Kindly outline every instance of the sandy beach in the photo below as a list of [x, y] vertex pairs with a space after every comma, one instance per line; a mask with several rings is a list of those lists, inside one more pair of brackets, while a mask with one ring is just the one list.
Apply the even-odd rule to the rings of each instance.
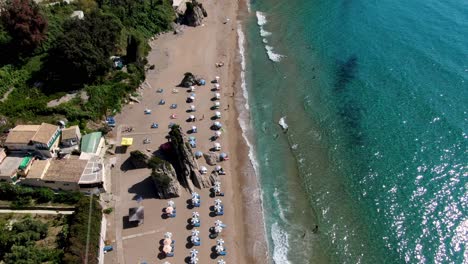
[[[108, 140], [118, 145], [122, 137], [133, 137], [134, 143], [125, 153], [117, 154], [117, 165], [111, 173], [112, 193], [115, 209], [108, 219], [107, 240], [113, 241], [115, 250], [106, 254], [105, 263], [137, 263], [145, 261], [149, 263], [187, 263], [191, 248], [199, 250], [199, 263], [215, 263], [222, 258], [228, 263], [267, 263], [265, 240], [263, 232], [259, 199], [253, 193], [258, 192], [254, 173], [248, 160], [248, 151], [237, 120], [238, 116], [237, 108], [241, 97], [239, 90], [239, 65], [237, 35], [237, 17], [238, 3], [229, 1], [216, 2], [201, 1], [209, 14], [203, 25], [196, 28], [184, 27], [181, 34], [166, 33], [150, 43], [152, 50], [148, 57], [149, 65], [154, 64], [156, 69], [148, 71], [146, 81], [138, 91], [141, 95], [140, 102], [127, 105], [116, 118], [118, 126], [114, 129], [113, 137]], [[201, 197], [201, 204], [199, 208], [189, 209], [187, 201], [191, 197], [188, 190], [183, 191], [181, 197], [173, 199], [178, 210], [175, 218], [163, 219], [162, 210], [167, 204], [167, 200], [157, 199], [154, 194], [154, 186], [148, 169], [134, 169], [128, 166], [129, 152], [133, 150], [154, 151], [167, 141], [168, 125], [172, 122], [180, 125], [185, 133], [193, 126], [197, 126], [198, 132], [189, 136], [196, 136], [197, 147], [191, 150], [206, 152], [214, 146], [210, 138], [214, 133], [210, 128], [214, 121], [219, 121], [223, 126], [221, 138], [217, 140], [221, 145], [221, 152], [228, 153], [230, 160], [219, 163], [227, 173], [221, 176], [222, 191], [226, 194], [222, 199], [226, 213], [222, 216], [211, 217], [209, 207], [213, 205], [215, 198], [209, 198], [209, 189], [197, 190]], [[224, 257], [216, 256], [212, 250], [216, 243], [216, 239], [209, 239], [209, 229], [218, 219], [224, 222], [227, 226], [218, 238], [224, 239], [228, 254]], [[178, 87], [185, 72], [191, 72], [207, 81], [206, 86], [196, 86], [196, 98], [192, 104], [185, 101], [190, 94], [187, 88]], [[143, 197], [141, 204], [145, 209], [145, 223], [136, 227], [129, 227], [128, 218], [128, 208], [137, 206], [137, 197]], [[201, 226], [197, 229], [200, 231], [201, 246], [193, 247], [187, 242], [192, 230], [187, 222], [195, 210], [200, 213]], [[175, 243], [174, 257], [162, 258], [159, 241], [164, 238], [164, 232], [173, 232]], [[209, 109], [214, 105], [213, 99], [214, 94], [212, 81], [216, 76], [220, 76], [220, 107], [217, 111]], [[199, 166], [206, 166], [211, 173], [215, 166], [208, 166], [203, 158], [197, 160]], [[221, 112], [221, 119], [213, 120], [215, 111]], [[196, 106], [196, 112], [192, 113], [187, 112], [191, 104]], [[196, 117], [196, 122], [186, 122], [190, 114]], [[133, 127], [133, 132], [121, 132], [127, 127]], [[151, 139], [151, 144], [142, 144], [145, 138]], [[159, 128], [150, 128], [153, 122], [158, 123]], [[148, 115], [144, 114], [145, 109], [149, 109], [153, 112]], [[170, 109], [171, 104], [177, 104], [177, 109]], [[217, 62], [223, 62], [224, 66], [216, 67]], [[159, 105], [159, 100], [165, 100], [165, 105]], [[158, 93], [157, 89], [163, 89], [163, 93]], [[171, 115], [176, 115], [177, 119], [171, 119]]]

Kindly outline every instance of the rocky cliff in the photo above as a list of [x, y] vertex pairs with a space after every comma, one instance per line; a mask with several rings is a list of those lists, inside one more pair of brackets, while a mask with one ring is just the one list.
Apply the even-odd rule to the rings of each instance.
[[181, 187], [177, 179], [177, 175], [175, 170], [172, 165], [168, 162], [155, 157], [153, 157], [148, 165], [152, 168], [152, 172], [151, 176], [155, 184], [157, 192], [156, 194], [158, 198], [166, 199], [174, 197], [179, 197], [180, 195]]
[[178, 178], [181, 184], [192, 192], [194, 189], [193, 185], [198, 188], [207, 188], [211, 185], [209, 177], [201, 174], [199, 170], [198, 164], [186, 139], [185, 136], [178, 125], [174, 125], [169, 133], [169, 138], [174, 156], [174, 160], [175, 166], [178, 166], [179, 172]]
[[198, 26], [202, 25], [203, 19], [205, 17], [207, 17], [207, 13], [202, 4], [195, 0], [190, 1], [186, 3], [186, 8], [184, 13], [182, 16], [182, 23], [186, 25], [195, 27]]

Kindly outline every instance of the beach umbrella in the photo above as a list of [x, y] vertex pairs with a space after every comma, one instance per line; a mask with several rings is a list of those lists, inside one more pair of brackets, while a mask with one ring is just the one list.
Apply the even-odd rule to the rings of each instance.
[[199, 230], [195, 229], [193, 231], [192, 229], [191, 235], [194, 236], [199, 236], [200, 232]]
[[196, 192], [192, 192], [191, 194], [192, 198], [201, 196]]
[[192, 200], [192, 204], [198, 204], [200, 201], [201, 200], [196, 197], [194, 197], [190, 200]]
[[220, 226], [215, 226], [214, 229], [215, 232], [219, 234], [220, 233], [222, 232], [222, 227]]
[[220, 90], [220, 86], [217, 82], [215, 85], [215, 89], [218, 90]]
[[195, 106], [194, 105], [190, 105], [190, 109], [192, 112], [196, 110]]
[[192, 217], [197, 217], [197, 219], [200, 215], [199, 212], [192, 212]]
[[191, 238], [190, 238], [192, 243], [194, 243], [194, 244], [199, 242], [200, 240], [201, 239], [197, 236], [193, 236], [192, 234]]
[[207, 172], [207, 168], [205, 166], [201, 166], [200, 168], [200, 172], [202, 173], [206, 173]]
[[196, 94], [195, 93], [191, 93], [190, 96], [195, 98], [196, 96]]
[[195, 154], [196, 159], [197, 158], [202, 157], [203, 153], [200, 151], [196, 151]]
[[190, 91], [193, 92], [197, 89], [193, 86], [190, 86]]
[[223, 259], [219, 259], [221, 260], [218, 260], [217, 264], [226, 264], [226, 263]]
[[221, 117], [221, 112], [217, 111], [216, 110], [215, 115], [218, 119], [219, 118]]
[[219, 94], [221, 93], [214, 93], [214, 97], [217, 99], [219, 99], [221, 95]]
[[215, 167], [215, 171], [219, 171], [222, 170], [222, 167], [218, 165], [216, 166]]
[[164, 245], [171, 245], [172, 241], [170, 238], [165, 238], [163, 242]]
[[190, 251], [190, 254], [193, 258], [193, 256], [197, 256], [199, 252], [197, 251], [199, 250], [193, 249]]
[[219, 107], [220, 106], [220, 102], [216, 102], [214, 103], [215, 107]]
[[214, 190], [216, 193], [220, 193], [221, 191], [221, 190], [220, 186], [214, 186]]
[[169, 245], [165, 245], [163, 248], [163, 252], [166, 253], [166, 254], [171, 252], [172, 251], [172, 247]]
[[215, 202], [215, 204], [217, 204], [221, 205], [222, 203], [223, 202], [219, 199], [217, 199], [213, 202]]
[[197, 127], [196, 126], [192, 126], [192, 131], [196, 131], [197, 129]]
[[220, 187], [221, 186], [221, 182], [217, 181], [215, 181], [214, 186], [216, 186]]
[[213, 123], [214, 126], [218, 128], [221, 128], [222, 126], [220, 122], [217, 121]]
[[190, 264], [197, 264], [199, 259], [196, 257], [191, 257], [190, 262]]
[[216, 248], [215, 247], [217, 253], [220, 253], [224, 251], [224, 247], [221, 245], [217, 245]]
[[176, 119], [177, 117], [177, 115], [175, 114], [171, 114], [170, 118], [172, 119]]
[[188, 98], [193, 101], [194, 99], [195, 101], [195, 97], [191, 96], [188, 97]]
[[215, 222], [215, 226], [222, 226], [223, 224], [224, 223], [220, 220], [216, 220]]
[[216, 138], [220, 137], [221, 135], [221, 131], [215, 131], [214, 136]]
[[136, 203], [141, 203], [143, 201], [143, 197], [142, 196], [138, 196], [136, 200], [138, 202]]
[[220, 156], [220, 158], [224, 160], [225, 159], [228, 157], [226, 153], [221, 153]]
[[197, 217], [192, 217], [191, 220], [190, 219], [192, 225], [194, 225], [200, 222], [199, 218]]
[[218, 239], [217, 241], [217, 245], [224, 245], [225, 241], [222, 239]]
[[219, 81], [220, 77], [218, 76], [215, 77], [216, 81]]
[[221, 148], [221, 144], [217, 142], [214, 143], [214, 147], [216, 150], [220, 150]]
[[[165, 264], [170, 264], [170, 263], [166, 261], [167, 262], [162, 263]], [[218, 261], [218, 263], [219, 263], [219, 262]]]
[[190, 115], [189, 118], [190, 120], [194, 120], [195, 118], [195, 116], [194, 115]]
[[171, 239], [172, 237], [172, 233], [170, 232], [166, 232], [164, 235], [165, 238], [167, 238]]
[[175, 204], [173, 200], [169, 200], [167, 204], [168, 204], [168, 207], [172, 207], [175, 208]]
[[221, 212], [222, 208], [220, 205], [215, 205], [214, 208], [216, 212]]
[[165, 211], [166, 211], [167, 214], [172, 214], [174, 209], [172, 208], [174, 207], [167, 207]]

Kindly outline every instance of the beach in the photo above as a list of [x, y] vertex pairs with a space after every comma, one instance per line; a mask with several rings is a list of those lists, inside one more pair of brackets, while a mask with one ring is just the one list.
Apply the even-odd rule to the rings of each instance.
[[[107, 141], [119, 145], [122, 137], [133, 137], [133, 145], [124, 153], [116, 153], [117, 163], [111, 174], [113, 213], [108, 216], [108, 230], [106, 239], [114, 244], [114, 250], [106, 254], [105, 263], [137, 263], [145, 261], [149, 263], [185, 263], [190, 255], [190, 249], [199, 250], [199, 263], [214, 263], [222, 258], [228, 263], [268, 263], [267, 252], [264, 233], [260, 199], [255, 175], [248, 158], [248, 149], [242, 136], [242, 131], [239, 125], [237, 108], [242, 106], [242, 94], [239, 82], [239, 60], [237, 30], [237, 2], [215, 2], [201, 1], [208, 13], [203, 25], [198, 27], [183, 27], [180, 34], [167, 33], [157, 37], [150, 45], [152, 49], [148, 57], [148, 65], [155, 65], [154, 70], [149, 70], [145, 81], [138, 90], [140, 103], [129, 103], [115, 118], [118, 124]], [[217, 120], [223, 125], [221, 137], [217, 140], [221, 145], [221, 152], [229, 154], [229, 160], [220, 163], [227, 175], [221, 175], [221, 188], [226, 196], [220, 198], [224, 205], [225, 214], [221, 216], [211, 217], [209, 207], [213, 206], [215, 198], [209, 197], [209, 188], [197, 190], [201, 197], [201, 207], [189, 209], [187, 201], [192, 197], [188, 190], [183, 190], [181, 196], [173, 199], [178, 215], [174, 218], [163, 219], [162, 215], [168, 201], [155, 198], [155, 188], [151, 178], [149, 169], [134, 169], [128, 165], [129, 153], [133, 150], [155, 152], [166, 141], [170, 122], [179, 124], [184, 132], [189, 132], [193, 125], [197, 127], [197, 133], [188, 135], [196, 137], [197, 145], [192, 151], [208, 152], [214, 145], [210, 139], [214, 132], [209, 128]], [[206, 80], [206, 86], [196, 86], [194, 103], [185, 102], [191, 93], [185, 87], [178, 87], [186, 72], [190, 72], [197, 76]], [[195, 211], [199, 212], [201, 222], [200, 231], [201, 245], [194, 247], [188, 242], [191, 231], [188, 221]], [[130, 228], [128, 221], [129, 208], [143, 205], [145, 212], [144, 224]], [[175, 241], [174, 257], [163, 258], [160, 243], [166, 232], [171, 232]], [[221, 220], [227, 226], [217, 239], [209, 239], [209, 228], [214, 226], [214, 220]], [[219, 75], [220, 108], [215, 111], [210, 109], [214, 104], [213, 98], [214, 94], [212, 80]], [[224, 239], [228, 254], [223, 257], [213, 254], [212, 249], [219, 238]], [[208, 166], [203, 158], [197, 159], [199, 167], [204, 166], [211, 172], [215, 166]], [[221, 118], [216, 120], [212, 118], [217, 110], [221, 113]], [[196, 122], [186, 122], [190, 115], [195, 115]], [[196, 106], [196, 112], [188, 112], [190, 105]], [[159, 128], [151, 128], [151, 123], [157, 123]], [[150, 144], [143, 144], [144, 139], [150, 139]], [[124, 132], [129, 127], [134, 129], [130, 132]], [[151, 114], [144, 114], [145, 110], [151, 110]], [[177, 108], [171, 109], [171, 104], [176, 104]], [[166, 104], [160, 105], [160, 100], [164, 100]], [[217, 68], [216, 62], [224, 65]], [[136, 202], [140, 196], [142, 201]], [[163, 88], [163, 92], [156, 91]]]

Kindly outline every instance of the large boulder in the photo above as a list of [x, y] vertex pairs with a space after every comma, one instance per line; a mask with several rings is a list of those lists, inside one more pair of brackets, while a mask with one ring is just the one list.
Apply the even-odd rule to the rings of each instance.
[[202, 4], [196, 1], [197, 0], [194, 0], [186, 2], [186, 9], [182, 17], [182, 22], [186, 25], [195, 27], [198, 26], [202, 25], [203, 19], [205, 17], [207, 17], [207, 13]]
[[148, 162], [150, 158], [150, 156], [149, 155], [138, 150], [136, 150], [131, 152], [130, 153], [130, 161], [135, 168], [144, 168], [148, 167]]
[[220, 183], [220, 179], [221, 180], [219, 175], [216, 171], [212, 171], [212, 173], [210, 175], [209, 179], [212, 186], [213, 186], [216, 181], [219, 181]]
[[204, 157], [207, 164], [211, 166], [213, 166], [217, 164], [217, 159], [218, 157], [216, 153], [214, 152], [210, 152], [208, 153], [204, 153], [203, 156]]
[[156, 196], [162, 199], [166, 199], [174, 197], [180, 197], [181, 187], [177, 179], [177, 175], [175, 170], [172, 165], [168, 162], [160, 159], [154, 156], [149, 162], [149, 166], [152, 170], [151, 176], [155, 184], [156, 190]]
[[182, 185], [187, 188], [191, 191], [195, 191], [193, 185], [198, 188], [206, 188], [210, 187], [210, 182], [208, 176], [203, 175], [200, 173], [198, 164], [193, 154], [190, 146], [187, 142], [186, 138], [181, 129], [179, 125], [173, 125], [169, 134], [169, 140], [171, 144], [176, 166], [178, 166], [180, 173], [178, 178]]
[[188, 72], [184, 74], [184, 77], [180, 85], [180, 86], [188, 88], [191, 86], [196, 85], [196, 77], [190, 72]]

